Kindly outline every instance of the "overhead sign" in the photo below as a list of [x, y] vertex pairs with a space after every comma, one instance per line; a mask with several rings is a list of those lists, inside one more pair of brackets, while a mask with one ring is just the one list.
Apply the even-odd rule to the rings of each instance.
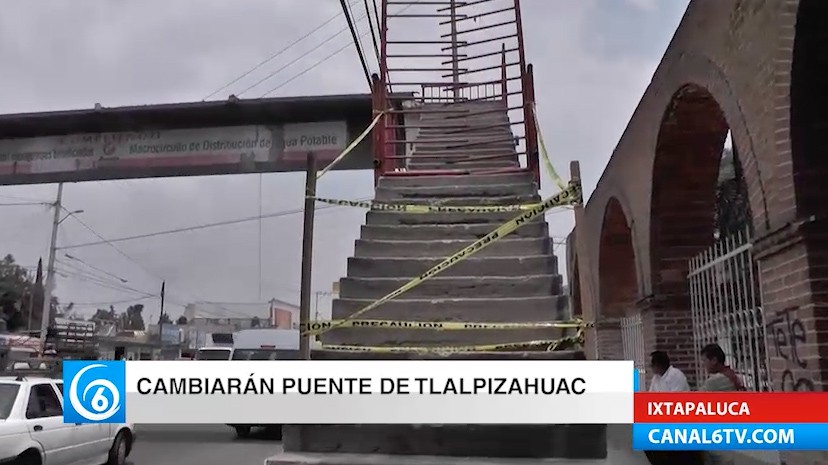
[[133, 132], [109, 132], [13, 139], [0, 139], [0, 184], [19, 184], [31, 182], [45, 182], [142, 177], [302, 170], [308, 153], [313, 151], [321, 165], [332, 160], [349, 144], [348, 126], [345, 120], [295, 124], [230, 126], [193, 129], [152, 130]]
[[348, 143], [347, 127], [344, 122], [322, 122], [318, 123], [288, 124], [284, 125], [284, 157], [288, 159], [304, 161], [308, 152], [314, 152], [318, 157], [331, 160], [344, 150]]

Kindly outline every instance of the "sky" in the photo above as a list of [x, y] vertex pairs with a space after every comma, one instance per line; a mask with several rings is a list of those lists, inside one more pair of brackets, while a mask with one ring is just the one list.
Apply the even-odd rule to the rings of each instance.
[[[222, 87], [340, 12], [339, 1], [296, 0], [166, 0], [162, 9], [154, 1], [68, 0], [5, 0], [0, 22], [0, 114], [130, 105], [199, 101], [221, 88], [211, 99], [259, 97], [272, 89], [270, 97], [278, 97], [369, 92], [353, 46], [333, 54], [351, 39], [347, 31], [329, 40], [346, 25], [342, 16], [229, 87]], [[56, 294], [63, 303], [74, 302], [78, 313], [87, 315], [113, 304], [118, 311], [133, 303], [144, 303], [149, 321], [158, 316], [160, 282], [166, 282], [168, 312], [176, 317], [186, 303], [197, 301], [244, 303], [259, 309], [270, 298], [299, 303], [303, 173], [273, 173], [269, 174], [89, 182], [64, 185], [64, 206], [70, 211], [84, 210], [60, 222], [57, 247], [142, 234], [284, 211], [283, 216], [227, 226], [88, 247], [58, 250]], [[540, 129], [555, 167], [565, 175], [570, 160], [580, 160], [586, 195], [592, 191], [687, 7], [688, 0], [522, 0], [526, 59], [533, 64]], [[53, 213], [44, 205], [7, 205], [12, 203], [54, 202], [56, 185], [0, 186], [0, 254], [12, 254], [21, 265], [34, 268], [39, 258], [47, 258]], [[343, 277], [364, 217], [365, 210], [337, 207], [318, 210], [314, 241], [313, 288], [321, 317], [329, 315], [332, 283]], [[346, 199], [372, 198], [372, 172], [351, 171], [329, 173], [319, 184], [319, 196]], [[560, 242], [573, 227], [571, 210], [547, 214], [551, 233]], [[554, 184], [543, 178], [542, 195], [554, 194]], [[372, 72], [377, 68], [375, 57], [368, 54]], [[564, 248], [555, 248], [563, 264]]]

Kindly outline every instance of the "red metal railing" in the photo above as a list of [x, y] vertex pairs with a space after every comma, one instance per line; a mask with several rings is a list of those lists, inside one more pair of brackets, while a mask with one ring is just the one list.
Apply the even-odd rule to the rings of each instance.
[[[526, 66], [519, 0], [382, 0], [380, 28], [380, 74], [374, 76], [374, 111], [385, 113], [374, 132], [375, 178], [387, 175], [437, 175], [531, 170], [539, 184], [537, 137], [533, 114], [534, 91], [531, 65]], [[485, 161], [524, 159], [519, 165], [509, 166], [511, 162], [499, 163], [497, 168], [453, 168], [427, 169], [413, 166], [412, 160], [426, 167], [430, 158], [441, 160], [442, 165], [469, 162], [485, 165]], [[389, 23], [405, 20], [406, 28], [391, 28]]]

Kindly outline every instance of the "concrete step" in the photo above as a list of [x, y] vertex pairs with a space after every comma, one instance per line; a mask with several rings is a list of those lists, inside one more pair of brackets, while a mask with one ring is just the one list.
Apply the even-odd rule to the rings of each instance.
[[387, 187], [381, 187], [376, 190], [376, 201], [404, 200], [409, 201], [421, 198], [429, 199], [440, 198], [450, 198], [487, 197], [491, 198], [500, 197], [520, 197], [524, 198], [537, 195], [537, 189], [533, 183], [513, 183], [509, 184], [496, 184], [472, 186], [463, 186], [451, 185], [419, 187], [415, 186]]
[[322, 335], [322, 341], [324, 345], [357, 345], [383, 347], [448, 347], [471, 346], [522, 343], [533, 341], [550, 341], [550, 345], [555, 341], [567, 336], [574, 336], [576, 330], [572, 329], [567, 330], [558, 328], [495, 330], [457, 330], [445, 331], [422, 329], [374, 328], [366, 327], [364, 328], [336, 328]]
[[[524, 297], [561, 295], [562, 291], [562, 277], [558, 275], [538, 275], [534, 276], [502, 277], [436, 277], [426, 280], [404, 294], [408, 298], [514, 297]], [[365, 278], [348, 277], [340, 279], [340, 294], [341, 298], [378, 299], [394, 291], [410, 281], [410, 278]]]
[[[462, 250], [473, 242], [464, 240], [376, 240], [356, 239], [354, 257], [391, 257], [406, 258], [429, 257], [441, 257], [446, 258]], [[552, 249], [552, 241], [548, 238], [513, 238], [507, 237], [491, 244], [475, 253], [473, 257], [524, 257], [550, 254]]]
[[453, 176], [449, 175], [441, 176], [391, 176], [380, 178], [378, 187], [383, 188], [414, 187], [455, 186], [461, 188], [464, 186], [477, 186], [501, 184], [521, 184], [534, 185], [534, 178], [532, 174], [527, 172], [519, 172], [516, 173], [482, 174], [459, 176]]
[[[569, 296], [553, 295], [522, 297], [480, 297], [462, 298], [454, 296], [435, 299], [416, 299], [405, 293], [404, 295], [385, 303], [360, 317], [370, 319], [383, 319], [407, 321], [452, 321], [521, 322], [547, 320], [557, 320], [570, 318], [566, 313]], [[373, 302], [371, 299], [353, 299], [339, 298], [332, 301], [332, 318], [337, 319], [346, 318]]]
[[[542, 255], [517, 257], [483, 256], [477, 254], [467, 259], [459, 262], [442, 272], [440, 276], [516, 276], [522, 274], [557, 274], [557, 257], [553, 255]], [[432, 257], [417, 257], [409, 258], [387, 257], [352, 257], [348, 259], [348, 270], [347, 275], [351, 277], [412, 277], [420, 274], [443, 261], [445, 257], [439, 256]]]
[[384, 200], [375, 199], [378, 202], [395, 205], [401, 204], [406, 205], [458, 206], [502, 206], [521, 205], [538, 203], [542, 200], [538, 194], [529, 194], [527, 195], [510, 195], [494, 197], [475, 196], [463, 197], [447, 197], [443, 196], [427, 197], [403, 198], [391, 198]]
[[[484, 236], [499, 227], [502, 223], [482, 223], [476, 224], [420, 225], [363, 225], [361, 229], [361, 238], [365, 240], [427, 240], [431, 239], [442, 240], [465, 240], [471, 242]], [[509, 235], [510, 238], [527, 237], [549, 237], [548, 224], [544, 221], [536, 221], [521, 227]]]
[[514, 134], [509, 123], [505, 121], [501, 124], [466, 126], [468, 127], [452, 127], [436, 128], [428, 127], [420, 128], [416, 136], [416, 140], [424, 140], [455, 137], [476, 138], [482, 137], [491, 138], [514, 138]]
[[514, 145], [502, 146], [488, 146], [484, 145], [468, 147], [457, 147], [445, 148], [426, 146], [419, 146], [415, 143], [416, 148], [412, 151], [412, 158], [416, 159], [420, 158], [424, 160], [432, 159], [436, 156], [445, 156], [446, 159], [455, 158], [468, 158], [497, 155], [504, 155], [515, 154], [515, 149]]
[[428, 170], [451, 169], [490, 169], [518, 167], [519, 163], [514, 161], [495, 159], [471, 161], [458, 161], [452, 160], [429, 162], [412, 162], [407, 167], [412, 170]]
[[[488, 212], [466, 213], [413, 213], [378, 211], [368, 211], [366, 215], [366, 224], [371, 225], [412, 225], [435, 224], [470, 224], [493, 223], [502, 224], [519, 216], [521, 212]], [[540, 215], [531, 222], [544, 222], [544, 216]]]
[[454, 124], [461, 121], [470, 124], [490, 124], [496, 122], [508, 122], [508, 115], [503, 112], [494, 112], [483, 110], [474, 110], [470, 111], [442, 112], [422, 113], [419, 121], [430, 124]]
[[483, 144], [488, 145], [513, 144], [513, 138], [505, 131], [493, 134], [489, 131], [477, 133], [455, 133], [435, 132], [417, 133], [415, 144], [428, 147], [433, 146], [439, 146], [443, 144], [453, 145], [468, 144]]
[[[380, 461], [382, 454], [412, 456], [467, 457], [463, 463], [478, 465], [471, 457], [552, 458], [585, 459], [589, 458], [602, 459], [607, 457], [607, 425], [286, 425], [283, 429], [283, 445], [285, 452], [300, 452], [333, 453], [341, 459], [348, 454], [372, 454], [373, 460], [365, 462], [315, 460], [307, 463], [317, 465], [350, 465], [398, 463], [414, 465], [409, 459]], [[438, 457], [434, 464], [444, 465], [454, 463]], [[289, 462], [267, 461], [268, 465], [288, 465]]]

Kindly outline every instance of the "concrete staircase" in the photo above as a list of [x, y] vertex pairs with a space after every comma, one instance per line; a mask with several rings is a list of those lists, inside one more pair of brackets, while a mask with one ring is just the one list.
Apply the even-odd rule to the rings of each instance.
[[[414, 321], [515, 322], [545, 321], [568, 318], [561, 277], [546, 222], [542, 217], [397, 298], [370, 311], [358, 318]], [[490, 171], [519, 165], [502, 101], [431, 106], [420, 123], [441, 127], [420, 130], [408, 169], [447, 169], [490, 170], [459, 176], [382, 177], [376, 191], [376, 200], [388, 203], [450, 205], [506, 205], [539, 202], [538, 189], [530, 173], [494, 173]], [[535, 457], [602, 458], [607, 455], [605, 425], [289, 425], [284, 428], [285, 457], [271, 459], [272, 464], [296, 463], [297, 454], [346, 452], [353, 454], [367, 454], [364, 463], [380, 463], [374, 454], [486, 457]], [[370, 210], [348, 265], [348, 276], [340, 281], [340, 297], [333, 302], [332, 319], [344, 319], [412, 279], [519, 214], [515, 213], [438, 213], [418, 214]], [[436, 331], [417, 329], [337, 328], [321, 336], [323, 344], [392, 347], [458, 346], [508, 343], [564, 337], [564, 330], [550, 329]], [[481, 359], [583, 359], [583, 352], [573, 350], [552, 352], [390, 353], [322, 351], [314, 351], [314, 359], [420, 359], [424, 358]], [[482, 161], [468, 158], [493, 155], [501, 157]], [[507, 141], [472, 145], [467, 144], [498, 139]], [[320, 460], [309, 456], [310, 463]]]
[[[545, 220], [539, 220], [457, 264], [399, 297], [365, 314], [361, 318], [418, 321], [501, 322], [527, 322], [565, 318], [566, 297], [562, 296], [562, 281]], [[367, 213], [361, 236], [356, 242], [354, 255], [348, 262], [348, 276], [340, 281], [340, 298], [333, 302], [333, 319], [343, 319], [399, 287], [514, 217], [518, 213], [437, 213], [419, 214], [371, 211]], [[390, 203], [460, 205], [503, 205], [538, 202], [537, 188], [528, 173], [455, 176], [387, 177], [380, 180], [376, 200]], [[490, 344], [556, 338], [562, 336], [559, 330], [445, 331], [339, 328], [321, 336], [324, 344], [399, 346]]]

